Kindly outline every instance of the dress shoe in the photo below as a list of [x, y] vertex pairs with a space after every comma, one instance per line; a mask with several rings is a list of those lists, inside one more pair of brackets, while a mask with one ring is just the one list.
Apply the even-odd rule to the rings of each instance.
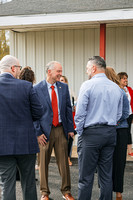
[[75, 200], [70, 193], [68, 193], [64, 195], [63, 198], [66, 200]]
[[49, 200], [49, 199], [48, 195], [42, 195], [41, 200]]
[[120, 197], [116, 197], [116, 200], [122, 200], [122, 196]]

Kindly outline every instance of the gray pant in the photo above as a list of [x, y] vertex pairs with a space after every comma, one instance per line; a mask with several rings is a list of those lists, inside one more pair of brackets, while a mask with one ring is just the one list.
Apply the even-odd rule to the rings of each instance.
[[23, 200], [28, 200], [32, 199], [33, 200], [37, 200], [37, 196], [35, 178], [35, 167], [36, 155], [34, 154], [30, 155], [16, 155], [0, 156], [0, 185], [2, 190], [1, 194], [2, 200], [16, 200], [16, 167], [18, 167], [20, 174], [21, 183], [23, 195]]
[[88, 128], [84, 130], [82, 135], [78, 137], [78, 146], [79, 168], [79, 173], [78, 196], [78, 200], [91, 200], [92, 189], [93, 185], [94, 175], [97, 167], [98, 171], [98, 175], [100, 188], [100, 195], [99, 200], [112, 200], [112, 162], [113, 154], [116, 142], [116, 129], [115, 127], [107, 126], [102, 126], [104, 127], [94, 128]]

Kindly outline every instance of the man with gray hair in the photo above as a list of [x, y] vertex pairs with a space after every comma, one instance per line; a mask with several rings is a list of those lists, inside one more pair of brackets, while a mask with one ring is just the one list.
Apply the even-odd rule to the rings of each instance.
[[35, 168], [36, 154], [39, 150], [38, 144], [36, 136], [34, 129], [33, 120], [39, 120], [43, 113], [43, 107], [40, 103], [38, 99], [37, 95], [30, 82], [17, 79], [22, 68], [19, 63], [18, 59], [10, 55], [6, 55], [0, 62], [0, 72], [1, 70], [0, 79], [0, 185], [2, 190], [1, 193], [2, 200], [16, 200], [16, 191], [15, 187], [16, 183], [16, 168], [18, 167], [19, 170], [23, 194], [23, 199], [28, 200], [37, 200], [36, 186], [35, 179]]
[[89, 80], [85, 81], [82, 85], [80, 89], [76, 110], [75, 122], [79, 136], [78, 139], [78, 147], [79, 169], [78, 200], [91, 200], [91, 196], [95, 171], [97, 166], [98, 172], [99, 181], [100, 189], [100, 195], [99, 200], [112, 200], [112, 159], [115, 146], [116, 142], [116, 125], [122, 114], [122, 94], [121, 90], [118, 85], [108, 79], [105, 74], [106, 64], [103, 58], [99, 56], [95, 56], [90, 58], [87, 64], [86, 68]]
[[68, 136], [72, 138], [74, 134], [73, 132], [74, 130], [71, 105], [68, 87], [68, 85], [60, 82], [60, 78], [62, 74], [62, 67], [60, 63], [56, 61], [52, 61], [47, 64], [46, 74], [47, 74], [46, 80], [42, 81], [34, 87], [38, 95], [43, 106], [44, 106], [45, 112], [43, 116], [40, 121], [35, 122], [35, 128], [37, 133], [38, 139], [40, 146], [40, 188], [42, 196], [40, 200], [49, 200], [49, 196], [50, 192], [48, 185], [48, 167], [50, 160], [53, 147], [54, 149], [55, 155], [60, 174], [62, 178], [62, 183], [61, 190], [64, 199], [69, 200], [74, 200], [71, 194], [70, 174], [68, 162], [68, 141], [67, 143]]

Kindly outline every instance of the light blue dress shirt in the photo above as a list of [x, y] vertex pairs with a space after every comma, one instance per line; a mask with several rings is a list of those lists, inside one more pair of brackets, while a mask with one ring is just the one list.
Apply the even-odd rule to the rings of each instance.
[[[58, 92], [57, 88], [56, 83], [53, 84], [53, 85], [55, 88], [54, 89], [56, 93], [57, 97], [58, 105], [58, 115], [59, 123], [63, 122], [61, 120], [60, 113], [59, 104], [59, 100]], [[51, 97], [52, 87], [51, 89], [52, 84], [51, 84], [46, 81], [47, 85], [50, 98], [51, 101]]]
[[95, 75], [89, 80], [85, 81], [82, 85], [80, 89], [79, 95], [76, 108], [75, 123], [77, 128], [76, 129], [79, 135], [81, 135], [83, 131], [84, 128], [100, 124], [100, 125], [104, 124], [111, 125], [116, 125], [122, 114], [122, 109], [123, 97], [122, 92], [119, 86], [113, 82], [108, 79], [104, 73], [100, 73]]

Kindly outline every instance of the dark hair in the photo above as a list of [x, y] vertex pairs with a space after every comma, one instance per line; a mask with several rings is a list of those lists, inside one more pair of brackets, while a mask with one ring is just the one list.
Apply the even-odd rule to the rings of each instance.
[[117, 74], [120, 80], [125, 76], [128, 78], [128, 76], [126, 72], [121, 72]]
[[31, 82], [33, 83], [31, 84], [35, 83], [35, 75], [31, 68], [32, 67], [27, 66], [23, 68], [20, 73], [19, 78], [19, 79], [24, 80]]
[[93, 56], [91, 59], [90, 57], [88, 61], [91, 61], [98, 67], [106, 69], [106, 63], [104, 59], [102, 57], [98, 56]]

